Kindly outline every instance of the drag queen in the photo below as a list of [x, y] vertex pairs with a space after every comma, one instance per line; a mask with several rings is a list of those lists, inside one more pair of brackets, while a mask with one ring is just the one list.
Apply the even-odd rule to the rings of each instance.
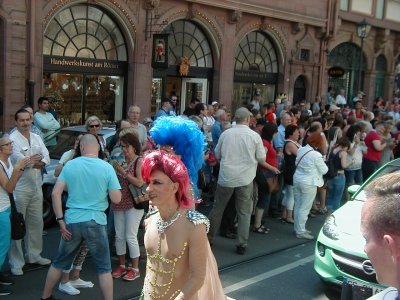
[[203, 215], [195, 211], [188, 209], [191, 201], [191, 196], [187, 195], [189, 180], [187, 168], [177, 156], [169, 154], [163, 150], [157, 150], [147, 154], [143, 160], [142, 169], [142, 178], [148, 185], [147, 190], [151, 204], [158, 209], [150, 213], [145, 221], [145, 234], [144, 241], [147, 254], [147, 261], [146, 274], [141, 299], [158, 299], [165, 300], [169, 299], [202, 300], [222, 300], [226, 299], [223, 293], [215, 259], [211, 251], [207, 238], [207, 232], [209, 228], [209, 220]]

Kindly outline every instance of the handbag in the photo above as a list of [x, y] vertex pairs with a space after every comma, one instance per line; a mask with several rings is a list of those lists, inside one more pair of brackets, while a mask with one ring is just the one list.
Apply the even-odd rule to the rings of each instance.
[[[147, 202], [150, 201], [146, 192], [147, 186], [148, 185], [144, 183], [142, 186], [138, 187], [133, 185], [134, 184], [129, 184], [129, 189], [133, 198], [134, 202], [134, 204], [139, 205], [143, 205]], [[135, 160], [134, 167], [134, 175], [136, 178], [136, 171], [137, 163], [140, 157], [139, 157]], [[134, 207], [138, 208], [137, 206]]]
[[276, 175], [272, 175], [274, 176], [268, 177], [266, 179], [267, 187], [270, 194], [278, 192], [280, 188], [278, 176]]
[[12, 193], [9, 193], [11, 208], [10, 220], [11, 224], [11, 239], [16, 240], [18, 240], [23, 239], [26, 233], [26, 228], [23, 214], [17, 211], [15, 204], [15, 201]]
[[[9, 196], [11, 208], [10, 220], [11, 228], [11, 239], [15, 240], [19, 240], [23, 238], [25, 236], [26, 232], [26, 227], [23, 214], [19, 212], [18, 211], [16, 207], [14, 197], [12, 193], [9, 193]], [[7, 173], [2, 163], [0, 163], [7, 177], [8, 177]]]

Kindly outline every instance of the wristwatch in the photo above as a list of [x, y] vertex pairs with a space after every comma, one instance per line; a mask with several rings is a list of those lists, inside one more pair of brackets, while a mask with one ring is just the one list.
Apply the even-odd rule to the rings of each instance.
[[57, 222], [61, 220], [64, 220], [64, 216], [60, 216], [62, 217], [56, 217], [56, 220]]

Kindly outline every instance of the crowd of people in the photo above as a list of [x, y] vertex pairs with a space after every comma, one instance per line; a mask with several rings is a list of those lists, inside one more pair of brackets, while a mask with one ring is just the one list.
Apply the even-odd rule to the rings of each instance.
[[[116, 133], [108, 145], [99, 133], [102, 127], [101, 120], [95, 116], [88, 117], [85, 124], [87, 133], [78, 136], [74, 148], [66, 152], [60, 160], [55, 172], [58, 179], [53, 191], [53, 206], [61, 232], [59, 251], [53, 262], [41, 256], [43, 239], [42, 200], [42, 171], [50, 162], [48, 150], [55, 145], [55, 134], [60, 126], [49, 110], [48, 99], [42, 96], [38, 101], [39, 110], [34, 114], [32, 107], [24, 106], [15, 113], [16, 128], [0, 138], [0, 162], [4, 170], [0, 175], [0, 221], [6, 229], [0, 242], [0, 263], [4, 263], [8, 252], [10, 269], [13, 275], [23, 275], [24, 263], [51, 265], [41, 299], [53, 299], [52, 290], [57, 284], [59, 290], [70, 295], [80, 294], [79, 288], [93, 288], [93, 283], [79, 278], [86, 255], [91, 252], [104, 299], [113, 299], [112, 280], [120, 278], [130, 282], [140, 277], [138, 231], [144, 218], [147, 264], [142, 299], [225, 299], [211, 248], [216, 234], [237, 240], [236, 251], [240, 256], [247, 252], [249, 231], [264, 235], [270, 232], [265, 216], [278, 217], [283, 223], [292, 225], [297, 239], [314, 239], [312, 232], [307, 229], [307, 219], [318, 214], [328, 214], [338, 208], [347, 199], [346, 186], [360, 184], [383, 164], [400, 155], [399, 140], [400, 104], [377, 99], [372, 110], [365, 109], [365, 94], [361, 92], [349, 103], [342, 91], [335, 97], [330, 89], [323, 106], [320, 96], [312, 103], [303, 102], [293, 105], [286, 98], [263, 104], [260, 93], [255, 93], [255, 99], [236, 110], [232, 117], [226, 106], [215, 101], [207, 105], [194, 98], [181, 117], [176, 114], [176, 95], [163, 99], [161, 108], [154, 118], [142, 117], [140, 107], [133, 105], [128, 108], [127, 119], [116, 122]], [[11, 241], [9, 220], [10, 208], [8, 195], [14, 192], [17, 209], [24, 214], [27, 231], [23, 240], [25, 252], [24, 256], [21, 240]], [[136, 202], [131, 189], [146, 187], [150, 204]], [[111, 270], [109, 238], [113, 238], [119, 265]], [[13, 281], [2, 273], [0, 291], [4, 295], [11, 293], [7, 286]], [[212, 205], [209, 220], [196, 210], [198, 205]], [[68, 191], [67, 210], [63, 212], [62, 199], [64, 191]]]

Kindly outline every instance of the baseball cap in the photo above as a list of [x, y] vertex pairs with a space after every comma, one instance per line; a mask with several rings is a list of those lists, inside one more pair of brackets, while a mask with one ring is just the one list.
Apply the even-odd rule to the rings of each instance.
[[334, 105], [330, 105], [329, 110], [331, 112], [333, 112], [337, 110], [339, 110], [341, 109], [337, 106], [333, 104]]
[[244, 107], [241, 107], [237, 109], [235, 113], [235, 119], [244, 120], [251, 116], [252, 116], [252, 114], [248, 109]]
[[255, 96], [259, 96], [262, 95], [258, 92], [256, 92]]
[[143, 124], [146, 125], [154, 123], [152, 122], [154, 121], [150, 118], [148, 117], [144, 119]]
[[216, 101], [214, 101], [210, 104], [213, 106], [220, 104]]

